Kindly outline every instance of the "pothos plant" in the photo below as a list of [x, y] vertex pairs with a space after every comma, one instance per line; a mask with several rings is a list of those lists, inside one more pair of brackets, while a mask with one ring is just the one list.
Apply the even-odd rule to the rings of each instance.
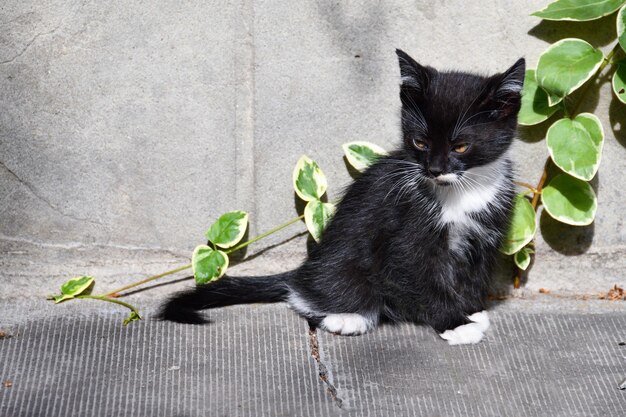
[[[586, 98], [586, 92], [609, 64], [613, 91], [619, 101], [626, 104], [626, 60], [622, 59], [626, 46], [626, 0], [557, 0], [543, 9], [531, 14], [547, 20], [580, 22], [598, 19], [616, 12], [616, 43], [607, 55], [584, 40], [575, 38], [562, 39], [547, 48], [539, 57], [537, 68], [526, 71], [520, 111], [518, 121], [520, 125], [528, 126], [551, 122], [546, 134], [546, 143], [549, 154], [539, 181], [536, 186], [520, 183], [528, 189], [516, 197], [511, 227], [501, 251], [512, 256], [519, 270], [514, 285], [519, 288], [521, 273], [530, 266], [537, 226], [536, 214], [541, 204], [547, 214], [559, 222], [574, 226], [585, 226], [594, 222], [597, 206], [597, 198], [589, 183], [598, 171], [605, 137], [603, 127], [598, 117], [591, 113], [578, 113], [579, 108]], [[557, 174], [548, 179], [548, 171], [552, 165], [557, 166]], [[571, 95], [584, 86], [574, 100]]]
[[[223, 277], [230, 264], [229, 255], [267, 236], [303, 219], [309, 232], [314, 240], [319, 241], [323, 231], [335, 212], [335, 204], [323, 201], [328, 185], [324, 173], [315, 161], [304, 155], [298, 161], [293, 171], [293, 187], [295, 192], [306, 203], [304, 214], [250, 240], [240, 243], [247, 229], [248, 221], [248, 213], [239, 210], [223, 213], [206, 231], [207, 244], [198, 245], [193, 251], [190, 264], [153, 276], [100, 295], [91, 295], [96, 279], [91, 276], [83, 276], [70, 279], [61, 286], [61, 294], [47, 297], [57, 303], [75, 299], [92, 299], [115, 303], [129, 309], [131, 314], [123, 321], [124, 325], [142, 319], [137, 308], [130, 304], [116, 299], [121, 292], [172, 274], [191, 268], [196, 284], [201, 285], [209, 283]], [[350, 165], [357, 171], [362, 171], [386, 152], [378, 146], [367, 142], [352, 142], [343, 145], [345, 156]]]

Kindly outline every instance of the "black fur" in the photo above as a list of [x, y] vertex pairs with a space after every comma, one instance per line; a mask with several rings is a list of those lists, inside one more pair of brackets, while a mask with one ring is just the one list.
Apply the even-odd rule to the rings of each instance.
[[285, 300], [288, 294], [288, 289], [285, 282], [295, 273], [291, 271], [286, 273], [269, 276], [241, 277], [225, 277], [208, 285], [201, 285], [189, 290], [180, 292], [169, 299], [163, 306], [159, 314], [160, 319], [192, 324], [202, 324], [208, 321], [197, 312], [200, 310], [221, 307], [238, 304], [259, 303], [271, 303]]
[[[402, 80], [401, 90], [403, 140], [400, 148], [371, 167], [349, 187], [320, 243], [313, 248], [304, 264], [295, 271], [268, 277], [239, 278], [227, 276], [214, 283], [175, 295], [162, 309], [160, 316], [168, 320], [197, 323], [204, 321], [196, 310], [243, 303], [289, 300], [296, 311], [313, 322], [319, 322], [329, 313], [358, 313], [372, 318], [375, 323], [381, 318], [397, 321], [426, 322], [439, 332], [468, 323], [468, 315], [484, 309], [495, 257], [508, 223], [514, 194], [510, 162], [502, 157], [515, 136], [525, 61], [520, 60], [506, 72], [489, 77], [457, 72], [441, 72], [418, 64], [404, 52], [398, 50]], [[484, 209], [468, 214], [473, 228], [467, 230], [441, 221], [443, 203], [440, 196], [447, 189], [461, 192], [471, 185], [468, 169], [484, 166], [502, 160], [499, 170], [487, 181], [501, 184], [492, 202]], [[434, 177], [455, 173], [462, 182], [454, 185]], [[467, 145], [464, 152], [457, 152], [460, 145]], [[306, 306], [294, 301], [294, 293]]]

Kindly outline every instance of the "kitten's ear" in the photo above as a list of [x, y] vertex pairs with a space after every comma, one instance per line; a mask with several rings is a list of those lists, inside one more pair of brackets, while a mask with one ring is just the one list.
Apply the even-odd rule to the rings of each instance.
[[519, 111], [521, 104], [521, 94], [525, 73], [525, 59], [521, 58], [506, 71], [493, 77], [492, 81], [494, 82], [492, 92], [492, 98], [497, 104], [498, 109], [497, 112], [498, 118], [504, 118], [515, 114]]
[[498, 95], [503, 96], [514, 94], [520, 94], [522, 90], [525, 73], [525, 58], [521, 58], [504, 73], [502, 75], [500, 85], [497, 92]]
[[396, 48], [397, 57], [398, 55], [402, 85], [401, 83], [401, 88], [410, 88], [422, 92], [425, 90], [429, 79], [429, 70], [418, 63], [402, 50]]

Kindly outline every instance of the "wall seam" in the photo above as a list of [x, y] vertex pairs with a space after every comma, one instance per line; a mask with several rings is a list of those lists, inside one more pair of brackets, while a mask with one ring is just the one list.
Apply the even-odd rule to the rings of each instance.
[[255, 149], [254, 136], [255, 114], [255, 81], [254, 8], [253, 0], [240, 0], [236, 7], [234, 24], [235, 38], [234, 52], [235, 98], [235, 127], [234, 131], [235, 151], [235, 192], [236, 208], [250, 213], [249, 235], [253, 237], [257, 232], [257, 210], [255, 194], [256, 185], [255, 170]]

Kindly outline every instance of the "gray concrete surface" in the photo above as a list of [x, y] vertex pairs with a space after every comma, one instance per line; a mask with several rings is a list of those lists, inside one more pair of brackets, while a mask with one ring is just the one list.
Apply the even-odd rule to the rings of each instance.
[[612, 303], [550, 301], [549, 305], [527, 300], [513, 300], [496, 306], [491, 315], [492, 327], [481, 344], [449, 347], [429, 328], [414, 325], [384, 326], [362, 337], [342, 337], [319, 332], [313, 337], [305, 323], [282, 304], [231, 307], [210, 312], [211, 325], [189, 326], [154, 321], [151, 316], [155, 304], [144, 297], [140, 301], [146, 320], [121, 327], [124, 311], [95, 303], [68, 303], [57, 306], [40, 302], [6, 302], [0, 308], [3, 317], [11, 317], [11, 323], [0, 327], [12, 337], [0, 339], [0, 415], [10, 417], [55, 416], [329, 416], [338, 415], [361, 416], [621, 416], [626, 408], [626, 393], [616, 387], [626, 374], [626, 341], [626, 316]]
[[[301, 153], [318, 160], [329, 179], [331, 199], [349, 182], [339, 146], [349, 140], [368, 140], [389, 148], [398, 142], [398, 70], [393, 48], [401, 47], [422, 62], [440, 68], [456, 68], [486, 73], [504, 69], [522, 55], [532, 68], [548, 43], [567, 36], [580, 36], [606, 50], [615, 31], [611, 17], [592, 23], [570, 24], [542, 22], [528, 14], [544, 5], [546, 0], [468, 2], [460, 0], [438, 2], [400, 0], [387, 2], [281, 1], [116, 1], [104, 3], [72, 0], [23, 1], [7, 0], [0, 7], [0, 281], [11, 295], [18, 290], [39, 296], [41, 277], [59, 279], [83, 273], [86, 262], [98, 270], [100, 280], [114, 285], [123, 269], [152, 271], [187, 257], [213, 219], [226, 210], [241, 209], [251, 212], [250, 235], [262, 232], [295, 216], [294, 194], [291, 189], [291, 170]], [[611, 95], [608, 83], [604, 78], [584, 107], [599, 114], [607, 135], [602, 166], [594, 183], [600, 199], [597, 220], [591, 227], [565, 229], [542, 215], [537, 261], [528, 284], [536, 291], [538, 278], [550, 276], [553, 289], [590, 291], [624, 283], [626, 228], [623, 221], [626, 113]], [[520, 179], [536, 183], [546, 152], [542, 138], [546, 127], [524, 129], [514, 151]], [[277, 244], [296, 234], [293, 229], [258, 243], [252, 253]], [[280, 246], [284, 258], [305, 256], [301, 240]], [[40, 275], [38, 268], [53, 259], [57, 273]]]

